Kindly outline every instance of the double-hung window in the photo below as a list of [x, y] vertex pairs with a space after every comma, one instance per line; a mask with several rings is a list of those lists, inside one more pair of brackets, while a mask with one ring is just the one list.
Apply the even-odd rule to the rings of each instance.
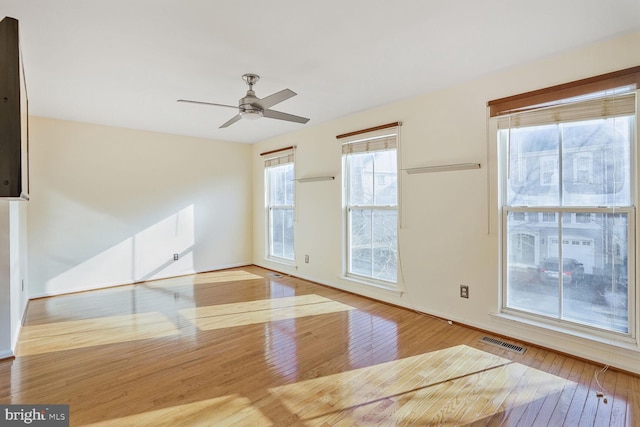
[[265, 178], [266, 220], [268, 225], [267, 248], [267, 256], [276, 260], [291, 261], [295, 260], [294, 245], [294, 210], [295, 192], [294, 169], [294, 148], [284, 149], [264, 154], [265, 160]]
[[636, 206], [637, 200], [637, 137], [636, 84], [606, 88], [536, 105], [521, 105], [492, 119], [497, 129], [497, 140], [499, 149], [503, 271], [502, 308], [504, 312], [534, 318], [586, 332], [635, 337]]
[[396, 127], [345, 139], [342, 144], [344, 176], [344, 187], [346, 238], [346, 274], [380, 284], [384, 286], [395, 285], [397, 281], [398, 178], [397, 174], [398, 168], [397, 155], [398, 135]]

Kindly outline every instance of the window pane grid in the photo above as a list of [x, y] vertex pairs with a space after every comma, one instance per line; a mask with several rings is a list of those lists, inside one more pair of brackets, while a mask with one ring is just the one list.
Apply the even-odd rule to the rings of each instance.
[[349, 208], [349, 273], [374, 279], [392, 282], [396, 280], [397, 264], [397, 210], [391, 209], [379, 209]]
[[545, 113], [521, 113], [516, 127], [509, 128], [505, 119], [500, 119], [505, 129], [499, 130], [498, 138], [506, 155], [503, 178], [504, 280], [503, 308], [553, 319], [558, 322], [634, 336], [634, 304], [629, 304], [636, 292], [627, 279], [634, 271], [635, 185], [631, 180], [635, 145], [635, 116], [617, 108], [615, 117], [596, 118], [576, 117], [569, 121], [552, 123], [536, 120]]
[[537, 211], [533, 208], [519, 208], [515, 210], [505, 207], [507, 241], [506, 246], [506, 307], [517, 310], [573, 323], [628, 334], [629, 328], [628, 302], [632, 291], [628, 285], [629, 237], [633, 228], [634, 208], [622, 208], [600, 209], [589, 214], [592, 226], [588, 228], [576, 228], [575, 220], [577, 213], [568, 208], [556, 209], [556, 221], [533, 224], [517, 215], [523, 213], [540, 217], [549, 212]]
[[294, 258], [293, 235], [293, 208], [271, 208], [269, 217], [270, 219], [270, 256], [292, 260]]
[[388, 137], [384, 149], [373, 151], [364, 151], [372, 147], [362, 145], [363, 151], [351, 150], [345, 151], [345, 184], [347, 223], [347, 274], [369, 279], [395, 283], [397, 278], [397, 151], [388, 147], [395, 147], [395, 142]]
[[268, 256], [291, 261], [295, 260], [294, 243], [294, 166], [291, 162], [282, 164], [278, 163], [273, 166], [266, 167], [267, 195], [268, 249]]

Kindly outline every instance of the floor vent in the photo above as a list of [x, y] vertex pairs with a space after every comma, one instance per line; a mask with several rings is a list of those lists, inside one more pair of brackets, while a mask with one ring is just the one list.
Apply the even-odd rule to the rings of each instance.
[[479, 340], [481, 342], [515, 352], [519, 354], [524, 354], [527, 348], [509, 343], [493, 338], [486, 336]]

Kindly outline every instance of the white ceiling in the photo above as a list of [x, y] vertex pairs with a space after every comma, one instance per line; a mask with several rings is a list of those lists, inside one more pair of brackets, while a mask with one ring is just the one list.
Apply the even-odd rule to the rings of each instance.
[[[640, 30], [640, 0], [402, 0], [398, 1], [346, 0], [301, 1], [291, 0], [0, 0], [0, 15], [19, 19], [24, 63], [27, 79], [31, 114], [41, 116], [237, 142], [251, 143], [357, 112], [421, 94], [627, 32]], [[217, 128], [235, 114], [232, 109], [176, 103], [179, 97], [235, 105], [247, 88], [240, 75], [251, 72], [262, 76], [254, 88], [259, 98], [288, 87], [299, 94], [273, 108], [312, 119], [307, 125], [271, 120], [241, 121], [224, 130]]]

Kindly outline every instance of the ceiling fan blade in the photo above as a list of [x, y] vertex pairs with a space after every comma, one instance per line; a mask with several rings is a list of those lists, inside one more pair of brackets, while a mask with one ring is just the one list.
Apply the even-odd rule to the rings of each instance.
[[239, 107], [230, 105], [214, 103], [200, 101], [190, 100], [178, 99], [177, 102], [190, 103], [204, 105], [217, 106], [224, 107], [233, 108], [237, 110], [238, 108]]
[[241, 118], [240, 114], [237, 114], [232, 118], [219, 127], [220, 128], [225, 128], [236, 122], [240, 120]]
[[261, 99], [253, 103], [252, 105], [256, 105], [260, 107], [265, 110], [271, 107], [292, 97], [298, 95], [289, 89], [285, 89], [268, 96]]
[[305, 124], [311, 119], [294, 115], [273, 110], [265, 109], [263, 112], [263, 117], [288, 121]]

